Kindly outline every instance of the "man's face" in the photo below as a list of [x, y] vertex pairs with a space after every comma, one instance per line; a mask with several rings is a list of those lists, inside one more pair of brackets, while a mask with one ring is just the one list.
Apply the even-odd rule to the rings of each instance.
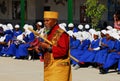
[[44, 24], [47, 29], [51, 29], [57, 22], [57, 20], [55, 19], [45, 18], [44, 20]]

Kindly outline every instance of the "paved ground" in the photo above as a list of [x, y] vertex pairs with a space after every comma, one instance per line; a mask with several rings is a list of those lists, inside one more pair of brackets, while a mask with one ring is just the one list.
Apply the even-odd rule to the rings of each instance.
[[[0, 81], [43, 81], [43, 63], [41, 62], [38, 61], [40, 60], [33, 60], [35, 61], [31, 60], [30, 61], [26, 60], [19, 60], [13, 59], [9, 57], [0, 57]], [[108, 74], [103, 75], [99, 74], [99, 73], [98, 69], [92, 68], [81, 68], [77, 70], [72, 69], [72, 74], [73, 80], [71, 81], [120, 81], [120, 75], [117, 74], [117, 72], [113, 72]]]

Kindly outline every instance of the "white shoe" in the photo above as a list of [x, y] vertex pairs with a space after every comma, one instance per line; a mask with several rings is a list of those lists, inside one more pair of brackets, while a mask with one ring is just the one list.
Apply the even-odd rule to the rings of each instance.
[[15, 56], [11, 57], [14, 59], [17, 57]]
[[1, 55], [4, 57], [7, 55], [5, 54]]
[[30, 56], [29, 55], [28, 60], [31, 60], [32, 56]]
[[92, 68], [94, 67], [90, 65], [89, 67], [88, 65], [88, 68]]
[[74, 68], [74, 70], [76, 70], [80, 68], [80, 66], [79, 65], [75, 65]]

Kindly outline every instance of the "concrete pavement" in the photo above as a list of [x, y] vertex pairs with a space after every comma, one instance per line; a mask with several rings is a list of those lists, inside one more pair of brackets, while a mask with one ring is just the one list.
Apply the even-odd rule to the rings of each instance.
[[[0, 81], [43, 81], [43, 63], [38, 60], [33, 60], [35, 61], [31, 60], [30, 61], [28, 60], [19, 60], [8, 57], [0, 57]], [[80, 68], [77, 70], [72, 69], [72, 76], [73, 80], [71, 81], [120, 81], [120, 75], [117, 74], [117, 72], [110, 73], [102, 75], [101, 73], [100, 75], [98, 69], [92, 68]]]

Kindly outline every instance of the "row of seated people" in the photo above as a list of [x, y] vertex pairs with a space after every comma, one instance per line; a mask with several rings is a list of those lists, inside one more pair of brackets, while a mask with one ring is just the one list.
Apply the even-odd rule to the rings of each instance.
[[[35, 55], [32, 54], [33, 52], [34, 51], [30, 49], [31, 45], [31, 41], [32, 43], [36, 37], [29, 29], [28, 31], [28, 27], [32, 29], [33, 29], [33, 26], [31, 25], [25, 24], [23, 28], [24, 30], [25, 31], [20, 30], [20, 26], [18, 24], [13, 27], [12, 24], [8, 23], [7, 25], [0, 24], [0, 56], [3, 56], [12, 57], [16, 59], [22, 59], [26, 58], [31, 59], [31, 56], [35, 56], [33, 57], [36, 58], [34, 57], [39, 58], [39, 55], [36, 53], [34, 53]], [[41, 24], [39, 21], [36, 25], [38, 29], [39, 30], [41, 26]]]
[[75, 58], [79, 60], [79, 63], [75, 61], [72, 59], [71, 58], [71, 63], [73, 66], [74, 67], [75, 65], [75, 68], [79, 68], [87, 63], [88, 63], [95, 66], [99, 67], [99, 70], [101, 74], [105, 74], [108, 73], [109, 69], [115, 64], [116, 65], [118, 70], [118, 74], [120, 74], [120, 34], [118, 30], [114, 29], [105, 30], [97, 31], [92, 29], [92, 32], [91, 30], [87, 31], [71, 32], [70, 35], [71, 36], [70, 41], [70, 54], [75, 57]]
[[[120, 53], [119, 55], [120, 49], [120, 45], [119, 38], [120, 38], [119, 34], [117, 30], [113, 29], [101, 31], [101, 34], [94, 30], [90, 31], [90, 28], [89, 31], [79, 31], [74, 33], [70, 30], [71, 31], [66, 31], [70, 36], [70, 49], [71, 55], [78, 59], [80, 62], [81, 63], [76, 63], [72, 58], [71, 60], [71, 64], [75, 65], [79, 65], [80, 66], [85, 63], [97, 64], [97, 67], [98, 65], [100, 69], [100, 73], [107, 73], [109, 69], [113, 64], [118, 63], [118, 75], [120, 72]], [[28, 57], [29, 53], [28, 48], [31, 47], [31, 42], [33, 42], [36, 37], [34, 35], [28, 28], [29, 26], [32, 30], [33, 28], [33, 26], [31, 25], [25, 24], [23, 28], [24, 28], [25, 32], [13, 30], [13, 28], [10, 24], [7, 26], [4, 25], [0, 26], [0, 36], [1, 34], [0, 40], [0, 56], [11, 56], [14, 58], [19, 59], [24, 57]], [[17, 25], [16, 24], [15, 29], [19, 29], [19, 26]], [[39, 33], [43, 32], [43, 30], [41, 31], [39, 31]], [[38, 23], [39, 26], [42, 23]], [[106, 31], [106, 33], [104, 32]]]

